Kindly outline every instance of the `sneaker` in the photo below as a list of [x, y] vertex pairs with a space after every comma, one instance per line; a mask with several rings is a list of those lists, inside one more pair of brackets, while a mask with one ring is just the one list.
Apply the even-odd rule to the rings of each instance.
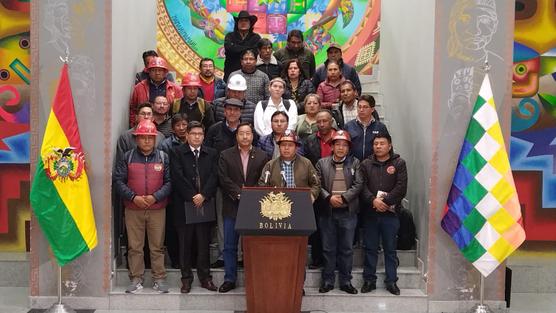
[[169, 287], [164, 280], [159, 280], [154, 282], [153, 287], [154, 290], [159, 292], [160, 293], [168, 293], [169, 291]]
[[128, 293], [136, 293], [140, 291], [143, 288], [141, 279], [135, 278], [131, 281], [131, 282], [129, 286], [127, 287], [125, 292]]

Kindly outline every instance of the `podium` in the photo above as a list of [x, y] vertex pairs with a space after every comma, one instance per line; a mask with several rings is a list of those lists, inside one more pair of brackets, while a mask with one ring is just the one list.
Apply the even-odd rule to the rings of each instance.
[[247, 309], [247, 313], [293, 313], [301, 311], [302, 293], [305, 275], [305, 267], [307, 256], [307, 236], [317, 230], [310, 195], [310, 189], [304, 188], [244, 187], [242, 190], [235, 228], [242, 237]]

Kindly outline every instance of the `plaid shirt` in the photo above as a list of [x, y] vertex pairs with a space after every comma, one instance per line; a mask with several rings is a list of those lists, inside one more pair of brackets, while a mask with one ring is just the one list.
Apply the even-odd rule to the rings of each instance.
[[357, 115], [357, 107], [358, 101], [356, 100], [355, 99], [351, 111], [344, 102], [341, 105], [341, 112], [344, 119], [344, 125], [350, 121], [356, 119]]
[[284, 173], [284, 175], [286, 186], [284, 187], [291, 188], [295, 188], [294, 173], [293, 167], [294, 163], [294, 160], [293, 160], [289, 162], [283, 161], [281, 163], [281, 168]]

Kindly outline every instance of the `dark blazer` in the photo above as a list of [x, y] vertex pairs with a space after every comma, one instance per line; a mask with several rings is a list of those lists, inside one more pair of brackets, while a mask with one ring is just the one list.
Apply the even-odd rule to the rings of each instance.
[[[195, 167], [195, 157], [188, 144], [183, 144], [172, 149], [170, 153], [170, 170], [173, 189], [172, 194], [172, 217], [176, 226], [185, 226], [185, 209], [184, 200], [191, 202], [194, 195], [198, 193], [196, 186], [196, 179], [197, 175]], [[205, 197], [205, 201], [214, 201], [215, 196], [218, 183], [218, 179], [216, 173], [217, 169], [218, 153], [213, 148], [202, 146], [200, 149], [199, 161], [198, 159], [201, 190], [201, 194]]]
[[247, 167], [247, 177], [244, 176], [242, 164], [238, 146], [235, 146], [223, 151], [220, 156], [218, 164], [218, 170], [219, 184], [222, 190], [223, 205], [222, 210], [223, 217], [236, 218], [239, 202], [239, 195], [243, 186], [257, 186], [258, 181], [264, 166], [269, 160], [265, 152], [258, 148], [252, 147]]
[[[360, 164], [359, 160], [352, 156], [347, 156], [343, 164], [344, 180], [346, 184], [347, 190], [341, 195], [345, 203], [348, 204], [349, 213], [357, 213], [359, 210], [359, 196], [363, 187], [363, 178], [362, 173], [360, 170]], [[331, 215], [334, 209], [329, 202], [332, 195], [332, 187], [336, 171], [336, 166], [333, 161], [333, 157], [329, 156], [318, 161], [316, 165], [316, 170], [321, 181], [321, 189], [318, 200], [319, 210], [326, 215]]]
[[304, 145], [303, 143], [305, 155], [305, 157], [310, 160], [313, 165], [317, 165], [316, 164], [321, 158], [321, 152], [320, 139], [315, 133], [310, 135], [305, 139]]

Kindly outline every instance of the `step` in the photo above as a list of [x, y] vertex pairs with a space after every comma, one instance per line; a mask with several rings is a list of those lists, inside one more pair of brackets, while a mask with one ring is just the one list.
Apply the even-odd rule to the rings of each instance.
[[[397, 250], [397, 254], [399, 261], [400, 266], [417, 266], [416, 250]], [[354, 266], [363, 266], [364, 262], [364, 249], [359, 247], [354, 248], [353, 262]], [[218, 257], [218, 250], [212, 246], [210, 250], [211, 258], [211, 263], [215, 261]], [[384, 255], [382, 251], [378, 254], [378, 262], [377, 266], [384, 266]], [[307, 259], [308, 265], [311, 261], [311, 249], [312, 248], [308, 247], [307, 251]]]
[[[413, 289], [419, 288], [421, 280], [420, 271], [415, 267], [398, 267], [398, 277], [399, 279], [397, 283], [400, 288]], [[306, 269], [305, 288], [318, 288], [321, 283], [321, 270], [317, 269], [316, 270]], [[181, 285], [181, 274], [179, 270], [175, 269], [167, 269], [167, 283], [172, 287], [177, 287]], [[122, 287], [129, 285], [128, 271], [125, 269], [119, 269], [116, 271], [115, 286]], [[361, 267], [357, 267], [352, 270], [352, 283], [356, 288], [362, 286], [363, 282], [362, 274], [363, 270]], [[215, 285], [220, 286], [224, 281], [224, 269], [211, 269], [211, 274]], [[377, 268], [377, 287], [383, 287], [385, 276], [384, 268]], [[144, 286], [152, 286], [153, 282], [150, 274], [150, 270], [146, 270], [144, 277]], [[244, 286], [244, 272], [242, 268], [238, 272], [237, 286]], [[193, 286], [200, 286], [194, 269], [194, 277]], [[335, 285], [338, 286], [338, 281]]]
[[[211, 292], [199, 287], [193, 287], [189, 294], [181, 294], [178, 287], [171, 288], [169, 294], [160, 294], [150, 288], [145, 288], [136, 294], [125, 294], [125, 287], [119, 287], [110, 292], [110, 309], [115, 310], [204, 310], [208, 312], [213, 312], [219, 310], [246, 310], [245, 290], [242, 286], [224, 294]], [[333, 311], [342, 312], [396, 312], [421, 313], [427, 311], [427, 297], [422, 291], [415, 289], [401, 289], [401, 296], [395, 296], [380, 288], [370, 293], [364, 294], [351, 295], [336, 289], [324, 294], [318, 293], [318, 288], [305, 288], [306, 296], [302, 297], [302, 311], [316, 311], [321, 310], [327, 312]]]

